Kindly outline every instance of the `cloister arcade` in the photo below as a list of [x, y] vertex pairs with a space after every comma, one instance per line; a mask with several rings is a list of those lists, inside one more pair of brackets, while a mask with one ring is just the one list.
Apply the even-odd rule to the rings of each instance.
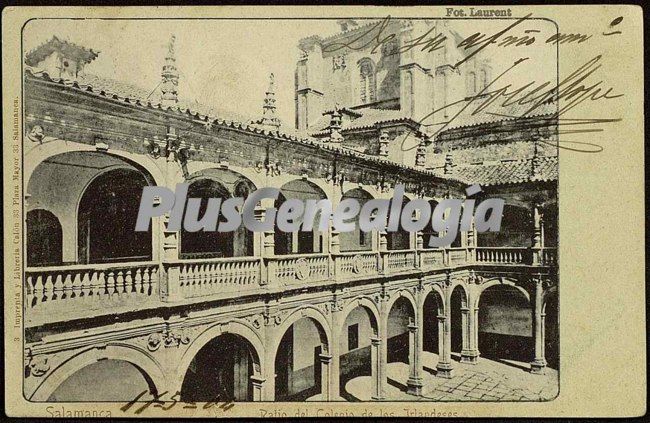
[[[189, 182], [188, 197], [215, 198], [245, 197], [261, 186], [275, 186], [282, 189], [276, 207], [291, 199], [331, 199], [334, 205], [348, 197], [364, 203], [374, 198], [389, 198], [390, 194], [357, 183], [335, 188], [322, 179], [285, 174], [264, 179], [251, 170], [194, 162], [185, 176], [165, 170], [166, 162], [117, 150], [100, 151], [93, 147], [55, 141], [32, 149], [26, 176], [27, 271], [33, 292], [29, 301], [34, 313], [43, 307], [37, 326], [52, 317], [47, 311], [65, 302], [72, 314], [95, 301], [133, 293], [148, 296], [150, 310], [177, 300], [180, 308], [203, 301], [226, 304], [250, 293], [250, 301], [235, 314], [211, 305], [201, 312], [215, 314], [191, 320], [196, 306], [180, 312], [185, 318], [177, 327], [152, 334], [125, 334], [99, 348], [70, 348], [48, 355], [48, 367], [41, 375], [33, 363], [25, 394], [32, 401], [129, 400], [146, 390], [145, 398], [167, 392], [184, 401], [209, 401], [217, 397], [238, 401], [281, 400], [286, 401], [355, 399], [346, 390], [347, 382], [358, 377], [371, 377], [372, 399], [386, 400], [385, 387], [390, 384], [415, 395], [421, 394], [423, 371], [450, 378], [458, 362], [474, 364], [481, 355], [505, 362], [531, 362], [530, 371], [542, 371], [546, 365], [557, 366], [557, 290], [529, 272], [527, 258], [538, 248], [555, 245], [556, 227], [549, 223], [546, 232], [534, 227], [533, 210], [507, 206], [503, 221], [506, 238], [487, 234], [462, 234], [450, 248], [429, 249], [428, 237], [437, 235], [430, 227], [419, 233], [336, 233], [330, 226], [327, 231], [252, 233], [242, 227], [234, 233], [166, 231], [165, 217], [153, 219], [148, 232], [133, 232], [142, 188], [147, 185], [175, 186], [178, 182]], [[408, 378], [396, 382], [386, 371], [389, 363], [408, 364]], [[333, 295], [322, 290], [303, 297], [320, 282], [351, 285]], [[262, 311], [267, 286], [283, 294], [271, 301], [270, 311]], [[436, 368], [423, 367], [422, 356], [426, 352], [438, 356]], [[109, 282], [98, 288], [98, 271]], [[144, 295], [143, 281], [156, 284]], [[30, 350], [31, 363], [39, 356], [38, 348]], [[535, 233], [541, 233], [544, 241], [535, 246]], [[175, 288], [169, 281], [173, 276], [181, 280]], [[104, 312], [116, 312], [108, 302]], [[542, 263], [552, 255], [540, 253]], [[94, 302], [91, 311], [104, 310]], [[364, 292], [355, 294], [359, 282]], [[206, 213], [205, 201], [198, 214]]]

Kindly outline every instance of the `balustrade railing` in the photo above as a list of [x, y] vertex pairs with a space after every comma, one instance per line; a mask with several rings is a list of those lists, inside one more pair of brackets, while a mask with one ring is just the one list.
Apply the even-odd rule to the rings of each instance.
[[25, 302], [29, 320], [37, 320], [50, 315], [62, 319], [71, 318], [88, 314], [94, 315], [99, 309], [114, 310], [123, 306], [136, 306], [159, 300], [159, 265], [151, 262], [134, 262], [128, 263], [94, 264], [26, 268]]
[[416, 269], [416, 251], [412, 250], [392, 250], [390, 251], [381, 252], [383, 263], [383, 269], [384, 273], [396, 273]]
[[441, 249], [425, 249], [419, 251], [420, 267], [424, 270], [428, 270], [437, 268], [441, 268], [445, 266], [445, 250]]
[[447, 249], [448, 259], [448, 265], [455, 265], [464, 264], [468, 262], [468, 248], [461, 248], [457, 247], [455, 248], [451, 248]]
[[378, 252], [366, 251], [359, 251], [357, 252], [349, 252], [334, 254], [333, 257], [335, 265], [335, 273], [337, 280], [345, 280], [361, 276], [376, 275], [379, 273], [380, 265], [380, 256]]
[[480, 263], [512, 264], [530, 264], [531, 258], [530, 253], [530, 249], [526, 248], [494, 247], [478, 247], [476, 250], [476, 261]]
[[191, 298], [216, 295], [236, 292], [239, 293], [258, 289], [261, 284], [261, 259], [253, 257], [239, 257], [235, 258], [200, 259], [184, 260], [171, 264], [165, 264], [170, 266], [175, 265], [179, 266], [179, 291], [182, 298]]
[[543, 249], [542, 250], [542, 260], [543, 264], [548, 265], [556, 265], [557, 263], [557, 252], [556, 248], [545, 248]]
[[324, 281], [346, 281], [365, 276], [435, 270], [441, 268], [472, 263], [502, 265], [529, 265], [533, 264], [552, 265], [557, 264], [557, 251], [553, 248], [538, 249], [502, 247], [464, 248], [349, 252], [333, 254], [297, 254], [262, 258], [258, 257], [219, 258], [166, 261], [160, 263], [140, 262], [32, 267], [26, 269], [25, 298], [27, 321], [34, 324], [100, 315], [102, 309], [107, 314], [153, 307], [163, 303], [210, 297], [227, 298], [274, 287], [316, 283]]
[[266, 259], [267, 265], [268, 283], [273, 286], [276, 283], [287, 285], [296, 284], [304, 281], [306, 283], [323, 281], [330, 278], [330, 256], [327, 254], [294, 254], [271, 257]]

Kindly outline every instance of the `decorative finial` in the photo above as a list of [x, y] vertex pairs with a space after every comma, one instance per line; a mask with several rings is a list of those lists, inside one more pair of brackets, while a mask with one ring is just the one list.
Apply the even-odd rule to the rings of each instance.
[[168, 107], [176, 105], [178, 101], [178, 87], [179, 73], [176, 66], [175, 51], [175, 43], [176, 37], [172, 34], [168, 45], [168, 51], [161, 75], [162, 77], [161, 89], [162, 93], [162, 97], [161, 102], [164, 107]]
[[340, 132], [342, 125], [342, 115], [338, 103], [334, 106], [334, 110], [331, 115], [329, 127], [329, 142], [335, 144], [339, 144], [343, 142], [343, 137]]
[[276, 114], [275, 97], [274, 79], [274, 75], [272, 72], [269, 77], [269, 83], [268, 87], [264, 101], [263, 108], [263, 114], [262, 118], [259, 122], [265, 128], [271, 130], [277, 130], [281, 126], [281, 122]]

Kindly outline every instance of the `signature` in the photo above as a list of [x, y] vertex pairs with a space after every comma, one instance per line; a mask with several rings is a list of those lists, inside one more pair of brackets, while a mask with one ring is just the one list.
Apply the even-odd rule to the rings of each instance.
[[[484, 49], [491, 45], [501, 47], [529, 45], [537, 43], [536, 34], [540, 35], [540, 31], [536, 29], [525, 29], [522, 35], [505, 35], [525, 21], [531, 18], [532, 13], [517, 20], [502, 30], [489, 36], [481, 32], [477, 32], [465, 38], [456, 45], [467, 50], [477, 47], [471, 53], [452, 67], [456, 68], [467, 61]], [[371, 54], [376, 53], [378, 48], [382, 47], [397, 38], [397, 34], [393, 33], [386, 36], [385, 32], [392, 19], [390, 15], [383, 19], [369, 26], [367, 30], [346, 41], [335, 41], [322, 47], [322, 52], [334, 52], [342, 49], [363, 50], [372, 45]], [[401, 54], [422, 45], [421, 52], [431, 52], [443, 48], [447, 38], [444, 34], [431, 35], [436, 29], [435, 25], [426, 32], [415, 38], [401, 40], [402, 45], [396, 50], [386, 53], [386, 55]], [[557, 32], [552, 34], [542, 42], [549, 44], [579, 44], [591, 39], [593, 34], [571, 33], [563, 33]], [[622, 22], [623, 17], [619, 17], [610, 22], [610, 29]], [[622, 31], [612, 31], [601, 34], [605, 36], [622, 34]]]
[[[520, 116], [513, 116], [489, 113], [507, 118], [529, 116], [548, 102], [558, 104], [558, 110], [546, 118], [540, 119], [539, 127], [556, 126], [554, 135], [563, 135], [603, 131], [602, 127], [582, 129], [581, 125], [594, 125], [621, 121], [621, 118], [603, 119], [569, 119], [561, 118], [565, 113], [586, 101], [606, 101], [624, 96], [624, 94], [614, 93], [612, 87], [605, 87], [603, 80], [587, 81], [594, 76], [601, 67], [602, 55], [597, 55], [576, 69], [558, 83], [532, 81], [518, 87], [509, 84], [496, 88], [497, 82], [506, 74], [530, 58], [521, 58], [485, 86], [477, 95], [456, 101], [434, 110], [420, 119], [419, 123], [428, 127], [431, 119], [442, 111], [453, 106], [464, 104], [460, 109], [437, 129], [434, 136], [444, 130], [466, 110], [470, 109], [473, 116], [483, 112], [491, 105], [504, 108], [517, 104], [528, 108]], [[602, 151], [603, 147], [597, 144], [556, 139], [556, 141], [540, 140], [540, 142], [551, 143], [559, 148], [580, 152], [594, 153]], [[417, 147], [403, 148], [410, 133], [402, 140], [402, 150], [406, 151]], [[556, 128], [569, 126], [573, 129], [560, 130]], [[564, 102], [560, 107], [560, 99]], [[475, 107], [472, 111], [469, 106]]]
[[[138, 415], [140, 414], [151, 406], [167, 411], [173, 408], [179, 403], [183, 404], [182, 408], [187, 409], [197, 409], [198, 407], [195, 402], [187, 401], [181, 401], [181, 393], [178, 391], [167, 400], [161, 399], [170, 391], [166, 391], [158, 395], [158, 394], [153, 393], [153, 398], [144, 402], [140, 407], [134, 409], [134, 414]], [[224, 412], [227, 411], [234, 406], [234, 402], [227, 400], [221, 401], [219, 397], [218, 397], [213, 401], [206, 402], [202, 407], [203, 411], [209, 409], [216, 407], [223, 410]], [[124, 412], [126, 412], [134, 407], [134, 405], [145, 395], [150, 392], [146, 390], [138, 394], [134, 399], [123, 405], [120, 409]]]

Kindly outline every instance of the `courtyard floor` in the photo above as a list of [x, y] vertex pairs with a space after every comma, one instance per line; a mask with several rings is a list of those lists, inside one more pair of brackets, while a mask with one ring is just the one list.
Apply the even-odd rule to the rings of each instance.
[[[450, 379], [435, 377], [435, 367], [438, 360], [437, 354], [424, 352], [423, 361], [424, 375], [422, 397], [406, 394], [406, 384], [409, 371], [408, 364], [399, 362], [389, 363], [387, 370], [388, 384], [385, 394], [386, 400], [403, 401], [544, 401], [553, 399], [558, 394], [558, 372], [547, 367], [545, 375], [536, 375], [529, 373], [530, 364], [511, 360], [495, 360], [481, 357], [476, 365], [454, 362], [454, 377]], [[344, 396], [362, 401], [371, 401], [371, 376], [362, 376], [351, 380], [346, 384]], [[456, 361], [460, 358], [457, 354], [451, 354]]]

